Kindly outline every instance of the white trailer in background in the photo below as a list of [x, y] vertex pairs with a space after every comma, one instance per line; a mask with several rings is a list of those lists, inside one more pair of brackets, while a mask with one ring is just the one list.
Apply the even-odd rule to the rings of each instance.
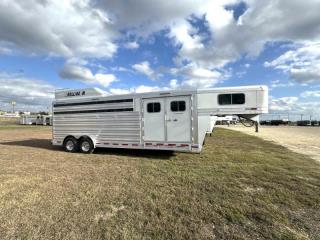
[[56, 90], [53, 105], [53, 145], [64, 146], [65, 150], [71, 152], [80, 151], [84, 153], [90, 153], [97, 147], [116, 148], [151, 149], [193, 152], [200, 152], [207, 132], [212, 130], [215, 116], [235, 115], [248, 119], [257, 120], [257, 116], [268, 111], [268, 88], [264, 86], [247, 86], [243, 87], [217, 88], [198, 90], [175, 90], [145, 93], [138, 93], [122, 95], [108, 95], [96, 88], [76, 90]]
[[20, 124], [23, 125], [35, 125], [37, 120], [37, 115], [22, 115], [20, 118]]
[[50, 115], [38, 115], [36, 121], [36, 125], [45, 125], [43, 126], [49, 125], [47, 126], [52, 125], [52, 116]]
[[52, 119], [53, 119], [51, 115], [42, 115], [38, 114], [40, 115], [22, 115], [20, 118], [20, 124], [23, 125], [52, 125]]

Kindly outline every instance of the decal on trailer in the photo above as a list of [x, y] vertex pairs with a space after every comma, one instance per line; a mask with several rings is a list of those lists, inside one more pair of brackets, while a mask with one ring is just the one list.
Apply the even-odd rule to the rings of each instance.
[[74, 92], [67, 92], [67, 96], [69, 97], [78, 96], [82, 96], [86, 94], [86, 92], [84, 91], [76, 91]]

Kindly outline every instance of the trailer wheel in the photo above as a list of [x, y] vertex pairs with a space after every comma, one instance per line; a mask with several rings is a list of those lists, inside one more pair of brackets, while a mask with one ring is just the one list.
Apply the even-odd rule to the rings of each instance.
[[83, 137], [85, 138], [81, 138], [80, 141], [79, 148], [80, 146], [80, 152], [87, 154], [89, 154], [93, 152], [94, 151], [94, 147], [93, 143], [91, 139], [87, 137]]
[[79, 147], [78, 144], [77, 140], [73, 137], [69, 137], [67, 138], [66, 138], [63, 145], [66, 152], [77, 152]]

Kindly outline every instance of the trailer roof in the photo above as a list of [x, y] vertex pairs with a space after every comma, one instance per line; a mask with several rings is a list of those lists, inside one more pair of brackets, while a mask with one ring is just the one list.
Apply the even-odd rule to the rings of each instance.
[[140, 93], [134, 93], [124, 94], [112, 95], [98, 88], [73, 89], [59, 89], [55, 91], [55, 101], [75, 101], [83, 99], [87, 99], [98, 98], [104, 97], [112, 99], [142, 97], [142, 98], [157, 97], [173, 96], [185, 94], [201, 93], [220, 92], [227, 92], [225, 91], [232, 92], [242, 91], [259, 90], [267, 90], [269, 87], [262, 85], [256, 85], [252, 86], [247, 86], [225, 87], [218, 88], [196, 89], [189, 89], [169, 90], [171, 89], [165, 90], [152, 92]]

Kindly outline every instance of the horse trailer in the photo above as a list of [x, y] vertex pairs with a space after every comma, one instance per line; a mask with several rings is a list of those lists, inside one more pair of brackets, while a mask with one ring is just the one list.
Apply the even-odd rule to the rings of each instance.
[[20, 118], [20, 124], [23, 125], [35, 125], [37, 120], [37, 115], [22, 115]]
[[39, 115], [22, 115], [20, 118], [20, 124], [23, 125], [52, 125], [52, 116], [50, 115], [43, 115], [37, 114]]
[[62, 146], [69, 152], [77, 152], [90, 153], [97, 147], [112, 148], [150, 149], [192, 152], [201, 152], [207, 131], [212, 130], [215, 116], [234, 115], [257, 122], [259, 115], [268, 112], [268, 86], [247, 86], [243, 87], [217, 88], [193, 90], [173, 90], [145, 93], [136, 93], [121, 95], [109, 95], [97, 88], [92, 88], [77, 90], [56, 90], [53, 105], [53, 145]]

